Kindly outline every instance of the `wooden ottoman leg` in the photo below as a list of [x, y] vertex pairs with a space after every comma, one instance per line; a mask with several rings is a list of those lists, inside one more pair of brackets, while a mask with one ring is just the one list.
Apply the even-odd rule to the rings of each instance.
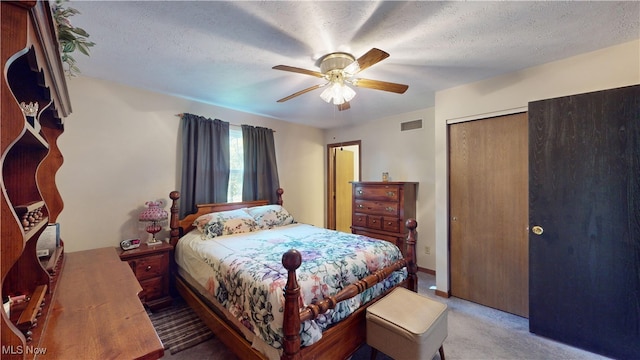
[[439, 349], [440, 358], [441, 360], [445, 360], [444, 349], [443, 350], [443, 345], [441, 345]]

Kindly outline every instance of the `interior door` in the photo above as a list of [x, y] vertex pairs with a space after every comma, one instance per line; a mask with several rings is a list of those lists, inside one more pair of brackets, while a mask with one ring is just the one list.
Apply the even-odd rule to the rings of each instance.
[[450, 263], [451, 295], [522, 316], [528, 317], [528, 173], [527, 160], [528, 154], [527, 113], [516, 114], [455, 124], [449, 126], [450, 146], [449, 152], [450, 170]]
[[530, 298], [530, 331], [563, 342], [614, 358], [640, 359], [640, 86], [622, 88], [529, 103], [530, 175]]
[[352, 186], [350, 182], [354, 180], [354, 152], [343, 148], [335, 150], [335, 175], [336, 179], [335, 183], [336, 193], [336, 230], [351, 233], [350, 227], [352, 222]]

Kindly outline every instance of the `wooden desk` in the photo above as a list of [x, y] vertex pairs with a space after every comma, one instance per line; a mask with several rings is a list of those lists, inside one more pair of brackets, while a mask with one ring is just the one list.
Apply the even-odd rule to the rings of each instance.
[[163, 346], [138, 296], [142, 289], [127, 263], [121, 261], [114, 248], [110, 247], [65, 254], [65, 263], [53, 299], [52, 308], [44, 326], [42, 339], [39, 346], [46, 354], [37, 356], [38, 359], [158, 359], [164, 355]]

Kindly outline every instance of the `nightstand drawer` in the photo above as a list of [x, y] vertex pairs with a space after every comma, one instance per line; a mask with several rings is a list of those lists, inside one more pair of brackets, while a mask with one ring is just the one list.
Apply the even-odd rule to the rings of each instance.
[[137, 279], [143, 280], [162, 275], [166, 272], [166, 266], [164, 266], [164, 262], [165, 254], [154, 255], [148, 256], [134, 260], [134, 271]]
[[154, 311], [158, 310], [171, 304], [172, 300], [169, 283], [170, 269], [170, 254], [174, 247], [167, 243], [163, 243], [150, 246], [145, 243], [138, 248], [125, 251], [118, 249], [120, 255], [120, 259], [128, 262], [142, 288], [139, 297], [145, 306]]
[[163, 277], [155, 277], [140, 281], [140, 285], [143, 289], [139, 296], [139, 297], [145, 301], [153, 300], [164, 296]]

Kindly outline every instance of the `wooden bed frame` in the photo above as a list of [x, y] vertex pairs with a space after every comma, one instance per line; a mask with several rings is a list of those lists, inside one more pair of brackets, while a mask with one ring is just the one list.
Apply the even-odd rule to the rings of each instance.
[[[300, 288], [297, 281], [296, 270], [301, 264], [301, 256], [299, 252], [292, 249], [283, 254], [282, 262], [288, 273], [288, 279], [284, 290], [285, 302], [283, 330], [284, 334], [282, 359], [318, 359], [322, 358], [345, 359], [353, 355], [366, 340], [366, 308], [386, 294], [381, 295], [359, 309], [347, 318], [323, 332], [322, 338], [312, 345], [301, 348], [300, 331], [302, 322], [313, 319], [335, 307], [338, 302], [351, 298], [383, 280], [395, 271], [407, 267], [408, 278], [398, 285], [417, 292], [417, 271], [415, 245], [417, 224], [414, 218], [406, 221], [409, 232], [403, 251], [405, 258], [346, 287], [335, 295], [300, 309], [298, 303]], [[230, 323], [214, 309], [207, 305], [205, 300], [174, 271], [175, 287], [180, 294], [219, 339], [242, 359], [266, 359], [265, 355], [253, 348], [250, 343], [234, 325]], [[193, 229], [193, 221], [201, 215], [214, 212], [269, 204], [266, 200], [245, 202], [197, 205], [197, 212], [179, 220], [178, 207], [179, 192], [174, 191], [169, 194], [172, 200], [170, 224], [170, 243], [175, 246], [181, 237]], [[278, 204], [282, 205], [283, 189], [277, 189]]]

